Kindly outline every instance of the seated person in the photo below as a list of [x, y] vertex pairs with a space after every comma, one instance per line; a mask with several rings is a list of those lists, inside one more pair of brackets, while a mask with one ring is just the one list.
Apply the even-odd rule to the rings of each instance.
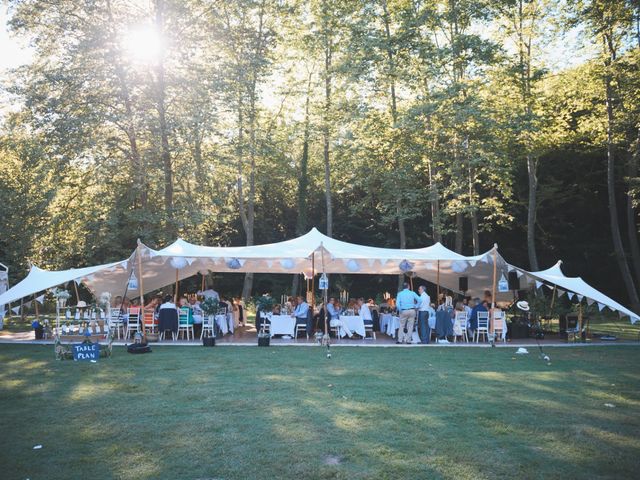
[[202, 331], [203, 316], [203, 312], [200, 305], [195, 296], [191, 296], [189, 300], [189, 305], [191, 310], [193, 322], [194, 333], [194, 337], [199, 337]]
[[468, 303], [472, 306], [472, 310], [471, 315], [469, 319], [468, 329], [471, 333], [473, 337], [478, 327], [478, 312], [487, 312], [488, 310], [486, 306], [486, 302], [481, 302], [479, 298], [475, 298], [475, 299]]
[[292, 316], [296, 318], [296, 325], [305, 325], [305, 328], [307, 335], [311, 335], [311, 325], [308, 324], [309, 305], [306, 302], [302, 296], [298, 296], [295, 309]]
[[281, 315], [281, 305], [279, 304], [275, 304], [272, 310], [272, 314], [275, 315]]
[[369, 324], [373, 325], [373, 319], [371, 311], [368, 305], [364, 303], [364, 298], [358, 298], [359, 315], [365, 324]]
[[353, 334], [345, 323], [339, 317], [342, 312], [342, 309], [339, 302], [337, 302], [332, 296], [329, 300], [327, 306], [327, 310], [329, 314], [330, 327], [339, 327], [350, 339], [353, 335]]
[[166, 295], [164, 298], [163, 303], [160, 305], [159, 310], [167, 308], [178, 309], [173, 301], [173, 299], [172, 295]]
[[339, 305], [336, 301], [334, 297], [330, 297], [328, 301], [327, 307], [328, 319], [330, 320], [334, 319], [338, 319], [339, 316], [341, 312]]

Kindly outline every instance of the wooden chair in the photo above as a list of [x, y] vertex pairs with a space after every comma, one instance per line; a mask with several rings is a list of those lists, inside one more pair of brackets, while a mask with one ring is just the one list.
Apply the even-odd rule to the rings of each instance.
[[475, 340], [477, 344], [481, 333], [484, 337], [484, 341], [488, 341], [487, 340], [489, 329], [489, 312], [477, 312], [478, 326], [475, 332]]

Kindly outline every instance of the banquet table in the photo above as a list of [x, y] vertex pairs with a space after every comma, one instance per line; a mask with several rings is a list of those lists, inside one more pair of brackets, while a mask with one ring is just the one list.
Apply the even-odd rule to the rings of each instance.
[[399, 322], [399, 317], [391, 315], [387, 313], [382, 315], [380, 319], [380, 325], [381, 331], [394, 338], [396, 337], [396, 331], [399, 327], [400, 323]]
[[[349, 329], [353, 332], [363, 337], [365, 336], [365, 328], [363, 319], [359, 316], [350, 316], [340, 315], [339, 319], [344, 322]], [[346, 334], [342, 328], [340, 328], [340, 336], [342, 337], [346, 335]]]
[[223, 335], [234, 332], [234, 328], [233, 319], [231, 314], [221, 314], [215, 316], [215, 320], [218, 327], [222, 334]]
[[293, 337], [295, 333], [296, 318], [286, 315], [273, 315], [269, 318], [270, 324], [270, 334], [272, 338], [275, 335], [289, 335]]

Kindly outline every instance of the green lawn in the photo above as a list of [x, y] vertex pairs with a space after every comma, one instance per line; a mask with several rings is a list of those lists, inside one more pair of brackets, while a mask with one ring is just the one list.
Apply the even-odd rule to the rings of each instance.
[[[214, 479], [342, 478], [346, 479], [419, 478], [481, 479], [488, 478], [637, 478], [640, 464], [640, 347], [631, 346], [546, 349], [553, 361], [549, 366], [534, 353], [522, 357], [513, 355], [515, 349], [435, 348], [334, 348], [329, 361], [320, 347], [253, 348], [249, 347], [156, 347], [151, 355], [133, 356], [116, 347], [113, 358], [94, 364], [55, 361], [52, 346], [0, 345], [0, 439], [0, 463], [3, 479], [125, 478]], [[41, 451], [31, 448], [42, 443]]]

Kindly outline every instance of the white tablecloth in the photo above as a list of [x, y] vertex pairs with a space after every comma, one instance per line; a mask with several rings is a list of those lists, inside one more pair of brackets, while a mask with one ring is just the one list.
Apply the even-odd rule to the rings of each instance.
[[232, 315], [230, 313], [226, 315], [216, 315], [215, 317], [216, 323], [223, 335], [234, 332], [234, 327]]
[[380, 324], [381, 331], [385, 333], [393, 338], [396, 336], [396, 331], [399, 327], [400, 323], [399, 322], [399, 317], [388, 314], [383, 314], [381, 317], [381, 326]]
[[297, 318], [289, 316], [283, 315], [273, 315], [270, 319], [270, 334], [272, 337], [277, 334], [280, 335], [287, 335], [294, 336], [295, 331], [296, 319]]
[[[346, 316], [340, 315], [339, 319], [344, 322], [349, 330], [363, 337], [365, 336], [365, 328], [363, 319], [359, 316]], [[346, 335], [346, 334], [341, 327], [340, 332], [340, 336], [342, 337]]]

